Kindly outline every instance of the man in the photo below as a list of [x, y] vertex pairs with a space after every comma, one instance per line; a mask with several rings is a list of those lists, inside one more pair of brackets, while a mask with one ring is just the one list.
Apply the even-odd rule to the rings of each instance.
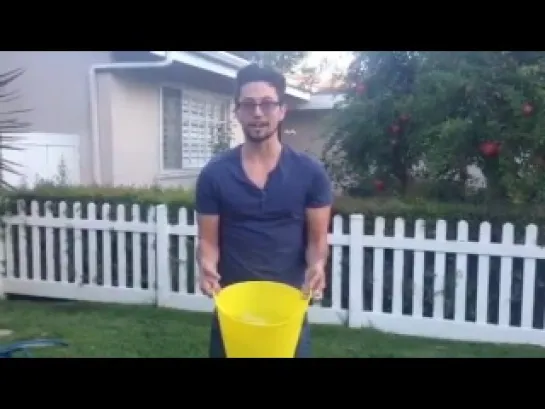
[[[305, 154], [296, 152], [280, 142], [279, 128], [286, 114], [285, 94], [286, 82], [284, 76], [271, 69], [252, 64], [239, 71], [236, 80], [235, 105], [237, 118], [243, 129], [245, 137], [244, 143], [212, 159], [204, 168], [197, 179], [196, 204], [198, 215], [199, 239], [200, 288], [208, 295], [218, 292], [222, 287], [242, 281], [267, 280], [285, 283], [303, 290], [305, 294], [320, 298], [325, 286], [325, 266], [328, 252], [327, 235], [332, 199], [331, 183], [321, 163]], [[213, 316], [210, 346], [210, 357], [226, 357], [216, 315]], [[310, 336], [308, 324], [305, 320], [295, 357], [310, 357]]]

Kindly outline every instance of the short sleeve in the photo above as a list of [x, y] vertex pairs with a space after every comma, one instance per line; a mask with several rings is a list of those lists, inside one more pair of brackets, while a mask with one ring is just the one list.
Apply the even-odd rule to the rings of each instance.
[[329, 206], [333, 203], [333, 193], [331, 181], [324, 167], [321, 163], [313, 163], [313, 176], [311, 179], [311, 185], [307, 194], [306, 205], [307, 208], [317, 208]]
[[204, 168], [200, 173], [197, 179], [196, 186], [196, 212], [202, 215], [215, 215], [219, 214], [220, 208], [220, 204], [218, 192], [214, 178], [210, 168]]

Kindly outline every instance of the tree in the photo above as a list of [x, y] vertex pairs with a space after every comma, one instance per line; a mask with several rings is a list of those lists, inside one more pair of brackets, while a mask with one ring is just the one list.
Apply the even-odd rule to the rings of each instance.
[[247, 60], [261, 63], [275, 68], [292, 79], [299, 88], [310, 91], [319, 81], [320, 74], [330, 62], [324, 59], [318, 64], [314, 65], [310, 65], [304, 62], [305, 58], [309, 55], [309, 51], [229, 51], [229, 53], [234, 54]]
[[262, 63], [262, 64], [271, 66], [286, 74], [291, 73], [294, 68], [308, 55], [308, 51], [229, 51], [229, 53], [234, 54], [249, 61], [254, 61]]
[[335, 167], [340, 178], [346, 180], [347, 172], [351, 172], [349, 185], [362, 193], [373, 189], [371, 181], [381, 180], [390, 191], [404, 195], [415, 182], [428, 181], [447, 188], [449, 194], [457, 193], [458, 198], [465, 195], [467, 183], [472, 177], [467, 170], [470, 165], [480, 168], [486, 179], [486, 194], [491, 198], [517, 202], [545, 200], [545, 135], [541, 131], [545, 126], [545, 118], [539, 111], [545, 103], [545, 52], [397, 52], [360, 52], [346, 76], [351, 89], [342, 105], [336, 108], [332, 125], [332, 136], [324, 153], [330, 167]]
[[359, 54], [351, 64], [346, 81], [350, 88], [345, 100], [334, 112], [331, 138], [326, 145], [325, 160], [338, 183], [357, 191], [364, 187], [374, 184], [381, 186], [388, 182], [396, 182], [399, 189], [404, 192], [408, 182], [408, 171], [416, 162], [419, 155], [413, 146], [409, 146], [407, 137], [410, 130], [406, 125], [407, 105], [411, 95], [416, 68], [416, 54], [411, 52], [371, 52]]
[[[6, 172], [19, 174], [16, 168], [17, 164], [6, 159], [2, 154], [5, 150], [18, 149], [13, 144], [18, 138], [14, 136], [10, 135], [10, 133], [20, 132], [24, 131], [28, 128], [29, 124], [19, 119], [19, 115], [26, 113], [29, 110], [22, 110], [4, 109], [0, 108], [0, 171], [2, 175]], [[14, 90], [10, 90], [11, 85], [25, 72], [21, 69], [15, 69], [4, 73], [0, 73], [0, 106], [5, 106], [10, 104], [16, 100], [19, 96], [18, 92]], [[0, 188], [11, 187], [5, 181], [3, 177], [0, 177]]]

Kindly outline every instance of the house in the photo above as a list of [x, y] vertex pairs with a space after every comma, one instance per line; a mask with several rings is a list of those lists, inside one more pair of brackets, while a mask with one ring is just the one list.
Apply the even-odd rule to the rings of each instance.
[[[52, 178], [61, 163], [67, 168], [70, 182], [82, 184], [192, 186], [200, 170], [213, 154], [211, 138], [228, 125], [231, 129], [233, 146], [243, 141], [243, 136], [239, 125], [233, 116], [233, 98], [234, 80], [237, 70], [249, 63], [245, 60], [223, 51], [141, 51], [135, 52], [81, 51], [50, 52], [2, 51], [0, 55], [0, 73], [22, 67], [26, 72], [12, 85], [21, 97], [2, 107], [2, 111], [20, 109], [31, 109], [22, 118], [30, 123], [29, 132], [21, 135], [22, 153], [10, 153], [22, 166], [27, 179]], [[334, 99], [331, 95], [313, 95], [291, 86], [287, 90], [288, 115], [284, 125], [283, 140], [294, 147], [319, 154], [321, 143], [318, 138], [321, 121], [332, 106]]]
[[312, 94], [307, 102], [298, 104], [289, 111], [286, 117], [282, 137], [282, 141], [288, 144], [298, 150], [305, 151], [314, 155], [320, 157], [326, 140], [326, 136], [328, 115], [335, 104], [342, 101], [345, 92], [340, 88], [336, 89], [323, 88]]

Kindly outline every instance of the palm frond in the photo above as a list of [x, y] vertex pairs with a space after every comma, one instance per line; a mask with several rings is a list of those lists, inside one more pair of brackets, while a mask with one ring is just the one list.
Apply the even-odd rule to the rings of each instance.
[[27, 109], [16, 109], [10, 105], [21, 97], [19, 90], [9, 89], [15, 80], [21, 77], [26, 72], [22, 69], [18, 68], [0, 74], [0, 189], [13, 189], [13, 186], [6, 182], [5, 177], [6, 173], [21, 175], [17, 168], [21, 165], [5, 158], [4, 152], [11, 150], [22, 150], [17, 146], [17, 142], [20, 138], [12, 133], [26, 132], [30, 125], [28, 122], [21, 120], [20, 116], [31, 111]]

